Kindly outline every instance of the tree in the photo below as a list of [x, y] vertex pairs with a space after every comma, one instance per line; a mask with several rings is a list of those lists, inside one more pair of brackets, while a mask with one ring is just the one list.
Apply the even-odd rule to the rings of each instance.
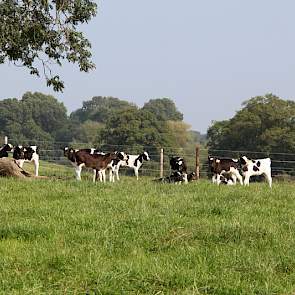
[[183, 119], [183, 114], [178, 111], [176, 107], [174, 102], [171, 99], [167, 98], [161, 98], [163, 99], [157, 98], [159, 99], [152, 99], [145, 103], [142, 109], [148, 111], [152, 113], [156, 116], [158, 120], [165, 121], [171, 120], [174, 121], [182, 121]]
[[268, 95], [255, 97], [243, 103], [243, 108], [237, 112], [235, 116], [229, 120], [214, 122], [212, 126], [208, 129], [208, 145], [210, 149], [221, 149], [254, 151], [271, 152], [295, 152], [294, 138], [295, 130], [295, 102], [288, 100], [284, 100], [271, 94], [266, 94]]
[[168, 127], [172, 137], [173, 137], [174, 146], [177, 148], [180, 147], [184, 147], [193, 139], [188, 131], [189, 130], [191, 126], [188, 124], [181, 121], [167, 121]]
[[42, 71], [47, 81], [47, 86], [52, 86], [55, 91], [61, 91], [64, 87], [64, 83], [57, 74], [52, 74], [51, 65], [56, 64], [61, 66], [63, 60], [78, 64], [81, 71], [87, 72], [95, 67], [91, 60], [90, 43], [78, 29], [79, 25], [87, 22], [96, 15], [97, 6], [94, 1], [86, 0], [11, 0], [0, 1], [0, 64], [9, 61], [17, 65], [28, 68], [31, 74], [39, 76]]
[[137, 151], [145, 149], [151, 151], [163, 146], [170, 146], [172, 143], [168, 127], [166, 122], [157, 120], [157, 117], [152, 113], [145, 110], [130, 109], [116, 112], [110, 117], [102, 134], [104, 144], [111, 145], [128, 146], [130, 150], [137, 146], [138, 147]]
[[26, 92], [20, 101], [15, 98], [11, 99], [7, 99], [0, 101], [0, 116], [1, 134], [2, 136], [7, 135], [16, 143], [21, 143], [28, 140], [45, 141], [52, 141], [55, 139], [58, 132], [63, 126], [67, 124], [67, 120], [66, 109], [63, 104], [59, 102], [52, 96], [39, 93], [34, 93]]
[[23, 112], [27, 112], [29, 117], [31, 117], [36, 124], [44, 131], [54, 136], [55, 138], [55, 133], [66, 124], [67, 118], [67, 111], [63, 103], [59, 102], [55, 97], [36, 92], [35, 93], [27, 92], [23, 96], [21, 101]]
[[91, 100], [83, 102], [83, 107], [71, 113], [71, 119], [76, 120], [82, 123], [89, 120], [102, 123], [106, 123], [111, 116], [113, 116], [114, 112], [126, 110], [135, 110], [137, 109], [136, 105], [120, 99], [112, 97], [108, 97], [96, 96], [91, 99]]

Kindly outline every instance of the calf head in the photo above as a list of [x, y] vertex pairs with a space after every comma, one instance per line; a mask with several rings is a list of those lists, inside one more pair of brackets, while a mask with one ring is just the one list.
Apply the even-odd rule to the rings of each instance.
[[177, 171], [181, 172], [185, 172], [186, 174], [187, 167], [183, 158], [176, 156], [172, 156], [170, 159], [170, 165], [171, 169]]
[[188, 182], [195, 181], [193, 180], [197, 180], [196, 173], [194, 172], [192, 172], [188, 174], [187, 178]]
[[75, 160], [75, 150], [72, 148], [66, 147], [62, 150], [64, 150], [64, 156], [70, 160], [70, 161], [74, 162]]
[[148, 152], [144, 151], [142, 154], [142, 158], [146, 161], [150, 161], [150, 158]]
[[10, 144], [5, 144], [1, 149], [2, 151], [6, 151], [9, 152], [13, 150], [13, 146]]
[[213, 172], [214, 171], [213, 166], [215, 159], [216, 158], [212, 156], [208, 156], [208, 167], [209, 167], [211, 172]]
[[25, 147], [23, 148], [24, 150], [24, 159], [29, 160], [31, 160], [34, 153], [36, 152], [34, 148], [32, 147]]
[[124, 152], [115, 152], [116, 155], [118, 160], [125, 161], [128, 159], [127, 153], [126, 155]]
[[13, 150], [13, 158], [17, 160], [22, 159], [26, 158], [25, 157], [25, 151], [26, 149], [22, 146], [18, 146], [20, 145], [16, 146], [15, 146]]
[[245, 156], [242, 157], [241, 156], [239, 160], [242, 167], [242, 171], [245, 172], [252, 168], [253, 163], [252, 160], [249, 159]]
[[244, 156], [240, 158], [240, 162], [242, 166], [242, 170], [243, 172], [250, 171], [259, 172], [261, 169], [261, 160], [255, 160], [249, 159], [245, 156]]

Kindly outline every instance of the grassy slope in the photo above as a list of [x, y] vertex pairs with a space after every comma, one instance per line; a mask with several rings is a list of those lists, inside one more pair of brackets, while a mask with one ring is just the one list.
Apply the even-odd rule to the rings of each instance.
[[[21, 181], [10, 179], [0, 179], [1, 189], [0, 249], [0, 293], [5, 294], [89, 294], [285, 294], [291, 294], [295, 287], [295, 225], [294, 218], [295, 200], [294, 184], [275, 184], [271, 191], [263, 184], [254, 184], [249, 187], [216, 187], [205, 181], [185, 186], [154, 184], [148, 178], [136, 182], [133, 178], [125, 177], [120, 184], [93, 184], [89, 181], [35, 180]], [[48, 174], [54, 174], [49, 166], [44, 171]]]

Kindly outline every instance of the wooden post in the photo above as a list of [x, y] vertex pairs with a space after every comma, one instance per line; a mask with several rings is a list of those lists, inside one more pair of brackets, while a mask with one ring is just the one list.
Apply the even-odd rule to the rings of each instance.
[[163, 147], [160, 151], [160, 178], [164, 177], [163, 176], [164, 159], [164, 152]]
[[4, 144], [8, 144], [8, 137], [6, 135], [4, 138]]
[[195, 167], [196, 179], [198, 180], [200, 177], [200, 147], [198, 144], [196, 147], [196, 162]]

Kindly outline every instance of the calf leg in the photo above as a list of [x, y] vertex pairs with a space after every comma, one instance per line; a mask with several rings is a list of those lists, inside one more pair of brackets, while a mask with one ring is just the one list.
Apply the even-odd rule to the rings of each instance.
[[237, 178], [242, 186], [243, 184], [243, 179], [237, 168], [231, 167], [230, 171], [232, 176], [236, 176], [234, 177], [236, 178], [234, 182], [235, 182], [236, 185], [236, 180]]
[[39, 165], [39, 161], [38, 160], [34, 160], [34, 164], [35, 176], [38, 176]]
[[115, 178], [114, 171], [113, 169], [110, 169], [109, 174], [109, 181], [111, 182], [115, 182]]
[[268, 183], [270, 188], [272, 187], [272, 179], [271, 174], [267, 173], [264, 174], [266, 179]]
[[233, 184], [236, 185], [237, 180], [237, 176], [234, 174], [232, 174], [231, 177], [233, 181]]
[[17, 163], [20, 168], [23, 168], [24, 162], [24, 160], [16, 160]]
[[135, 167], [134, 170], [135, 175], [138, 181], [139, 178], [138, 177], [138, 168]]
[[81, 176], [82, 166], [80, 165], [75, 168], [76, 176], [76, 178], [79, 182], [81, 180]]
[[243, 184], [243, 178], [238, 171], [235, 173], [236, 178], [239, 180], [239, 181], [242, 186]]
[[98, 176], [99, 177], [99, 181], [102, 182], [102, 174], [100, 170], [96, 170], [96, 180]]
[[188, 180], [187, 175], [188, 174], [184, 173], [184, 178], [183, 176], [184, 180], [184, 183], [188, 183]]
[[249, 186], [249, 182], [250, 176], [251, 175], [245, 174], [244, 183], [245, 186]]
[[101, 170], [102, 179], [105, 184], [106, 181], [106, 175], [105, 170]]
[[220, 178], [220, 174], [216, 174], [216, 181], [217, 185], [220, 185], [221, 181]]
[[119, 166], [115, 167], [115, 170], [114, 171], [118, 181], [120, 180], [119, 175]]

